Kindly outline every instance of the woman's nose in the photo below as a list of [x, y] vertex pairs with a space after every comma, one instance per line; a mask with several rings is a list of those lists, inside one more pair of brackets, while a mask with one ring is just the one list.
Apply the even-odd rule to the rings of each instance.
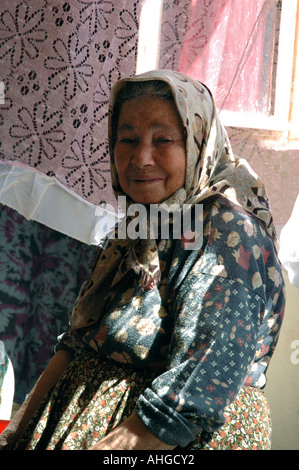
[[136, 165], [137, 167], [141, 168], [146, 166], [150, 166], [154, 165], [154, 161], [153, 150], [152, 146], [144, 143], [140, 143], [135, 147], [132, 159], [132, 163]]

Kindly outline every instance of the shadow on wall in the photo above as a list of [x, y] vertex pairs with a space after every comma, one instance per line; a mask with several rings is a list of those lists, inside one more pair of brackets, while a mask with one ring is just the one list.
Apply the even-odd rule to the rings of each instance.
[[286, 306], [285, 315], [278, 343], [269, 367], [267, 376], [268, 382], [265, 391], [271, 410], [273, 431], [272, 438], [272, 450], [299, 450], [299, 289], [290, 283], [285, 273], [286, 291]]

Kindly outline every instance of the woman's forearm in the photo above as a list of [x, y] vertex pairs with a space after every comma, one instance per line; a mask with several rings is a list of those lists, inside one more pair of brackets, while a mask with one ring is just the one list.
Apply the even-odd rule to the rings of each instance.
[[56, 383], [63, 373], [68, 365], [73, 360], [73, 355], [70, 351], [59, 350], [50, 361], [44, 372], [41, 376], [25, 401], [7, 427], [0, 436], [0, 448], [10, 448], [15, 443], [26, 427], [29, 421], [39, 406], [42, 400], [52, 386]]

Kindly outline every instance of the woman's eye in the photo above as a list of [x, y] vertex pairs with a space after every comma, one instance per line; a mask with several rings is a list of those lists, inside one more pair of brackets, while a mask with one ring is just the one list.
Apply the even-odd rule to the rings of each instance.
[[159, 144], [168, 144], [173, 142], [173, 140], [169, 138], [163, 137], [159, 137], [161, 138], [156, 139], [156, 142]]
[[136, 143], [137, 141], [137, 140], [133, 138], [125, 137], [126, 138], [122, 138], [118, 141], [121, 143], [129, 144]]

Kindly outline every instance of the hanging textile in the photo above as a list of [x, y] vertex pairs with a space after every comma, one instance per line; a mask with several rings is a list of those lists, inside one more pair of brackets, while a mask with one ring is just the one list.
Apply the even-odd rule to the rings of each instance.
[[102, 201], [111, 202], [106, 123], [109, 92], [112, 83], [123, 76], [134, 74], [137, 48], [139, 2], [78, 0], [70, 2], [50, 0], [16, 1], [2, 0], [0, 8], [0, 45], [1, 77], [5, 86], [5, 104], [0, 107], [1, 119], [1, 138], [0, 157], [5, 160], [21, 162], [49, 176], [54, 176], [61, 182], [84, 198], [96, 204]]

